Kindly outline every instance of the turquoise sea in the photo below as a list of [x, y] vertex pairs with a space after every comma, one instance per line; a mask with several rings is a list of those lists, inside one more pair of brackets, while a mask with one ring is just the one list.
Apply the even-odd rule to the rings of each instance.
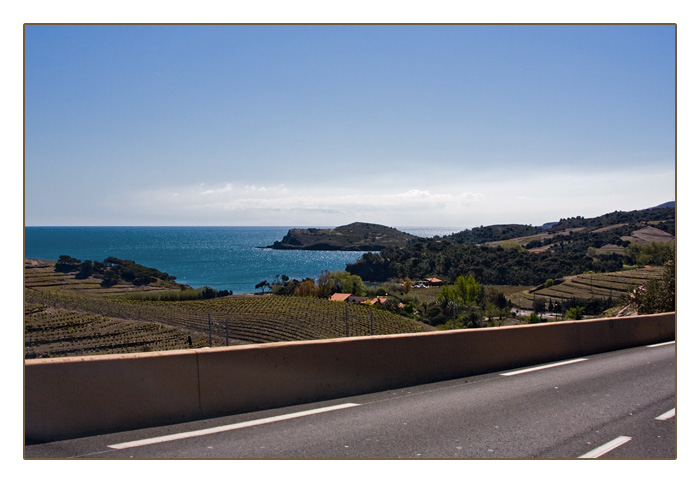
[[[110, 256], [134, 261], [139, 264], [157, 269], [176, 277], [176, 281], [194, 287], [209, 286], [218, 290], [230, 290], [235, 293], [254, 292], [256, 284], [263, 280], [273, 281], [276, 275], [284, 275], [301, 280], [306, 277], [316, 278], [323, 270], [341, 270], [361, 256], [362, 252], [272, 250], [263, 248], [282, 238], [291, 227], [25, 227], [25, 257], [55, 260], [61, 255], [68, 255], [81, 260], [101, 261]], [[429, 237], [461, 231], [461, 227], [396, 228], [415, 235]]]

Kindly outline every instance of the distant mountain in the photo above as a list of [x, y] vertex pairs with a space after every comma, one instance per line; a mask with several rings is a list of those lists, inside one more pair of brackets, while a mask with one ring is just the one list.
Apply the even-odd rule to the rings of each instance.
[[[617, 237], [632, 236], [634, 231], [651, 224], [673, 236], [675, 235], [675, 202], [671, 201], [653, 208], [626, 212], [617, 211], [592, 218], [586, 218], [579, 216], [561, 219], [557, 222], [550, 222], [538, 227], [521, 224], [505, 224], [476, 227], [433, 239], [460, 244], [489, 244], [513, 241], [529, 248], [537, 248], [541, 245], [546, 245], [545, 240], [558, 238], [555, 242], [561, 242], [563, 237], [581, 236], [585, 233], [607, 229], [614, 230]], [[370, 223], [357, 222], [331, 229], [309, 228], [290, 229], [283, 239], [266, 248], [285, 250], [379, 251], [388, 248], [403, 248], [422, 238], [382, 225]], [[571, 235], [570, 230], [578, 231], [578, 235]]]
[[[518, 224], [482, 226], [447, 236], [413, 241], [404, 248], [386, 248], [375, 254], [367, 253], [345, 268], [348, 272], [369, 281], [382, 282], [386, 280], [409, 277], [413, 281], [433, 277], [453, 282], [459, 275], [472, 274], [480, 283], [499, 285], [537, 285], [549, 279], [553, 280], [586, 272], [607, 272], [623, 270], [624, 265], [661, 265], [675, 249], [671, 245], [675, 240], [675, 208], [666, 207], [625, 212], [617, 211], [593, 218], [578, 216], [562, 219], [546, 228]], [[643, 254], [644, 247], [653, 243], [660, 244], [653, 250]], [[640, 249], [627, 250], [633, 244]]]
[[409, 242], [418, 238], [414, 236], [386, 226], [369, 223], [357, 222], [331, 229], [308, 228], [304, 229], [290, 229], [283, 239], [266, 248], [289, 250], [322, 250], [345, 251], [378, 251], [388, 247], [405, 247]]
[[529, 236], [538, 234], [542, 232], [541, 228], [530, 226], [532, 225], [510, 224], [498, 225], [482, 226], [471, 229], [467, 229], [457, 233], [443, 237], [443, 239], [449, 241], [457, 243], [470, 243], [477, 244], [495, 241], [501, 241], [521, 237]]
[[675, 208], [676, 204], [676, 202], [674, 201], [670, 201], [651, 208], [649, 209], [656, 209], [671, 208]]
[[558, 231], [566, 229], [581, 228], [592, 230], [599, 229], [615, 225], [624, 224], [630, 225], [637, 224], [644, 224], [665, 222], [669, 222], [674, 226], [669, 226], [669, 233], [673, 233], [675, 229], [675, 202], [668, 202], [653, 208], [626, 212], [618, 211], [592, 218], [586, 218], [579, 216], [568, 218], [564, 218], [554, 225], [550, 227], [548, 231]]

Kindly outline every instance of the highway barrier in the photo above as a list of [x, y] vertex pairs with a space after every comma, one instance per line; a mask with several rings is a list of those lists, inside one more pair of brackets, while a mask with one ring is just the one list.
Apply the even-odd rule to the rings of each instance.
[[414, 334], [362, 337], [134, 354], [26, 360], [24, 377], [25, 441], [29, 444], [162, 425], [336, 398], [498, 371], [648, 344], [675, 340], [676, 317], [674, 313], [549, 323], [495, 328], [472, 329]]

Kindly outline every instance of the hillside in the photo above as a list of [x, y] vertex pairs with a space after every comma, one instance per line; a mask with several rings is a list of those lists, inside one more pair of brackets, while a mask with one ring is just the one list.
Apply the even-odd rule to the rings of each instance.
[[558, 303], [568, 300], [577, 300], [579, 305], [584, 305], [584, 301], [613, 299], [618, 300], [628, 293], [630, 289], [646, 284], [649, 280], [662, 278], [664, 271], [664, 267], [643, 267], [637, 269], [604, 273], [593, 273], [570, 276], [557, 280], [550, 286], [538, 286], [520, 293], [511, 295], [510, 300], [517, 306], [523, 308], [532, 308], [536, 297], [545, 305], [551, 301]]
[[473, 274], [480, 283], [500, 285], [537, 285], [549, 279], [555, 279], [587, 272], [608, 272], [622, 270], [625, 266], [663, 264], [675, 250], [675, 208], [653, 208], [629, 212], [616, 212], [588, 219], [579, 216], [560, 220], [548, 229], [526, 225], [496, 225], [465, 230], [450, 236], [416, 240], [404, 247], [388, 247], [377, 253], [366, 253], [354, 263], [347, 265], [346, 270], [364, 280], [379, 282], [406, 277], [413, 280], [435, 277], [448, 282], [455, 280], [460, 275]]
[[[443, 237], [442, 240], [457, 243], [486, 244], [497, 245], [501, 242], [514, 242], [523, 246], [532, 241], [568, 237], [575, 232], [601, 232], [606, 230], [622, 228], [620, 238], [624, 241], [627, 236], [631, 242], [669, 241], [668, 236], [672, 237], [675, 233], [675, 202], [668, 202], [653, 208], [626, 212], [618, 211], [591, 218], [586, 218], [579, 216], [561, 219], [557, 222], [547, 223], [539, 227], [529, 225], [515, 224], [480, 226]], [[667, 236], [662, 236], [663, 240], [650, 240], [643, 236], [635, 236], [633, 232], [647, 226], [654, 226], [660, 230], [665, 231]]]
[[76, 272], [58, 272], [54, 261], [25, 260], [24, 282], [25, 288], [25, 314], [24, 318], [25, 358], [56, 357], [183, 349], [203, 347], [386, 334], [421, 332], [427, 329], [424, 325], [405, 317], [367, 305], [340, 303], [312, 297], [274, 296], [230, 296], [201, 300], [167, 302], [144, 300], [139, 295], [173, 292], [170, 288], [154, 285], [137, 286], [122, 281], [106, 288], [101, 283], [102, 279], [94, 277], [76, 278]]
[[299, 228], [289, 230], [283, 239], [266, 248], [290, 250], [331, 250], [354, 251], [377, 251], [389, 247], [405, 247], [409, 242], [417, 237], [386, 226], [369, 223], [356, 222], [351, 224], [329, 229], [309, 228], [303, 229]]

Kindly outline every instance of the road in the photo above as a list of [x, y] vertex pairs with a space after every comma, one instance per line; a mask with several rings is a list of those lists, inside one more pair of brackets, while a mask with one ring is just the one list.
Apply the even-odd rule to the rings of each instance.
[[489, 374], [335, 400], [176, 425], [29, 446], [25, 446], [25, 458], [192, 459], [206, 458], [249, 459], [383, 459], [499, 458], [536, 459], [556, 458], [671, 459], [676, 457], [676, 429], [675, 402], [676, 386], [675, 343], [667, 343], [601, 354], [513, 371]]

